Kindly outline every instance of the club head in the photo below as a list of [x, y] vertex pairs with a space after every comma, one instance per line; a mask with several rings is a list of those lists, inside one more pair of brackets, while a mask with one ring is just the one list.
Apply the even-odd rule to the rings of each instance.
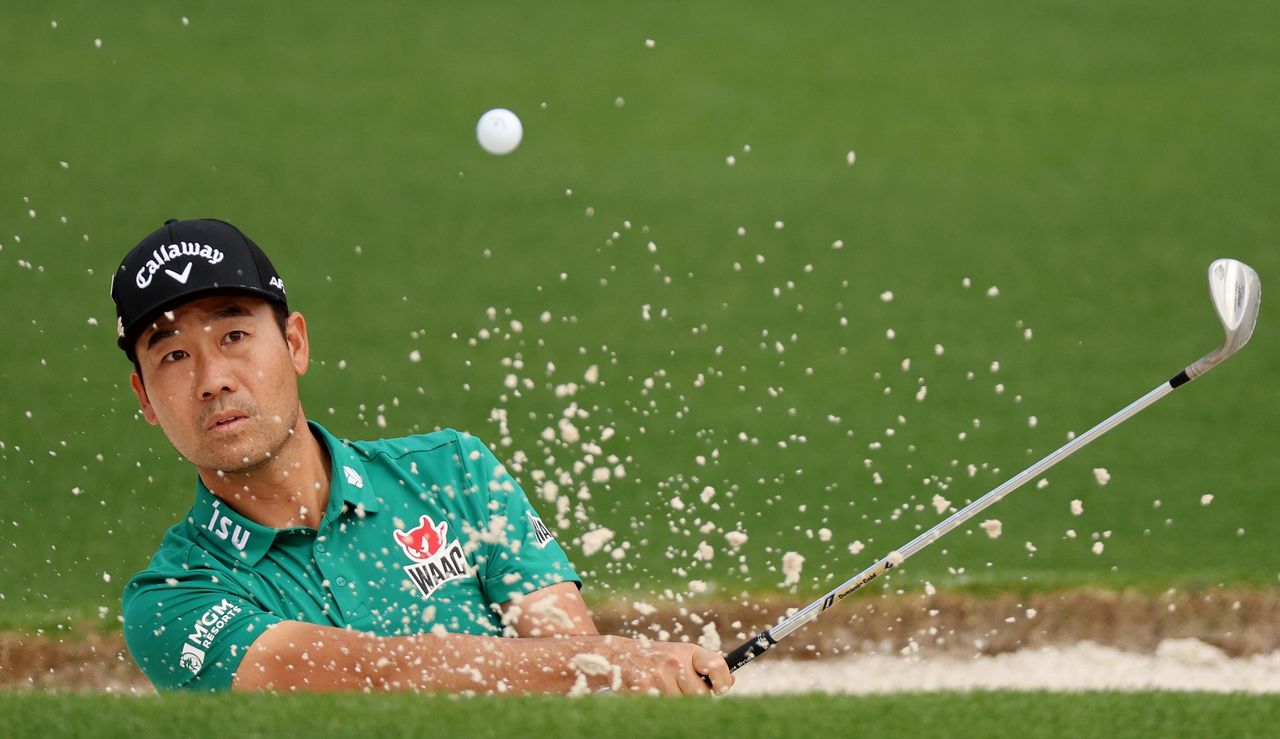
[[1192, 379], [1204, 373], [1243, 347], [1250, 339], [1255, 329], [1261, 300], [1261, 288], [1260, 279], [1254, 270], [1242, 262], [1232, 259], [1221, 259], [1213, 261], [1208, 270], [1209, 291], [1216, 311], [1225, 331], [1225, 341], [1221, 347], [1186, 368], [1187, 379]]
[[1254, 270], [1242, 262], [1232, 259], [1218, 259], [1211, 264], [1208, 271], [1209, 290], [1217, 313], [1226, 333], [1226, 339], [1223, 348], [1228, 355], [1243, 347], [1249, 340], [1255, 328], [1260, 305], [1260, 279]]

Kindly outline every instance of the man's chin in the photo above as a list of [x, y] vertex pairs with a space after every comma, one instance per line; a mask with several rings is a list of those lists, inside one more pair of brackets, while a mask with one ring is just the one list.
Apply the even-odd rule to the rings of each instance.
[[190, 454], [179, 450], [187, 460], [200, 469], [217, 471], [224, 474], [250, 473], [261, 468], [270, 462], [289, 441], [289, 433], [272, 424], [263, 427], [263, 419], [257, 415], [234, 422], [232, 429], [204, 429], [198, 432], [196, 448]]
[[243, 454], [235, 457], [226, 456], [206, 457], [199, 459], [187, 458], [191, 463], [200, 469], [216, 471], [220, 475], [244, 474], [253, 472], [263, 467], [271, 458], [264, 454]]
[[214, 470], [227, 474], [251, 472], [263, 466], [271, 459], [271, 455], [260, 439], [247, 438], [231, 439], [217, 439], [213, 443], [207, 444], [194, 455], [183, 455], [197, 467]]

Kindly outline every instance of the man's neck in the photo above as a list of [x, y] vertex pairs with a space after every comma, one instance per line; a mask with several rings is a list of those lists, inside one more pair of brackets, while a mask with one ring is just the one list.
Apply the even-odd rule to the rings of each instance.
[[329, 452], [323, 443], [314, 436], [300, 413], [298, 423], [289, 439], [270, 460], [248, 472], [228, 473], [201, 468], [197, 471], [205, 485], [213, 494], [242, 515], [260, 524], [274, 528], [305, 527], [318, 528], [329, 501], [331, 477]]

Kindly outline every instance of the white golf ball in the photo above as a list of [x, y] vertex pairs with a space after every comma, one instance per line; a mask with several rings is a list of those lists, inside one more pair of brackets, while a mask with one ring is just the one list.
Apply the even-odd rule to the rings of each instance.
[[523, 128], [520, 120], [511, 110], [497, 108], [488, 111], [481, 116], [477, 125], [477, 139], [482, 148], [489, 153], [497, 155], [505, 155], [515, 150], [522, 140]]

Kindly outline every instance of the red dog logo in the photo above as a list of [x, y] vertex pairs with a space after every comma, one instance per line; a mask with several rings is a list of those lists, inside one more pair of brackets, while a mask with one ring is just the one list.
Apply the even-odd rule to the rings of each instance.
[[423, 561], [437, 554], [444, 546], [448, 522], [444, 521], [437, 525], [428, 515], [422, 515], [418, 526], [406, 532], [394, 531], [394, 539], [400, 544], [406, 555], [417, 561]]

